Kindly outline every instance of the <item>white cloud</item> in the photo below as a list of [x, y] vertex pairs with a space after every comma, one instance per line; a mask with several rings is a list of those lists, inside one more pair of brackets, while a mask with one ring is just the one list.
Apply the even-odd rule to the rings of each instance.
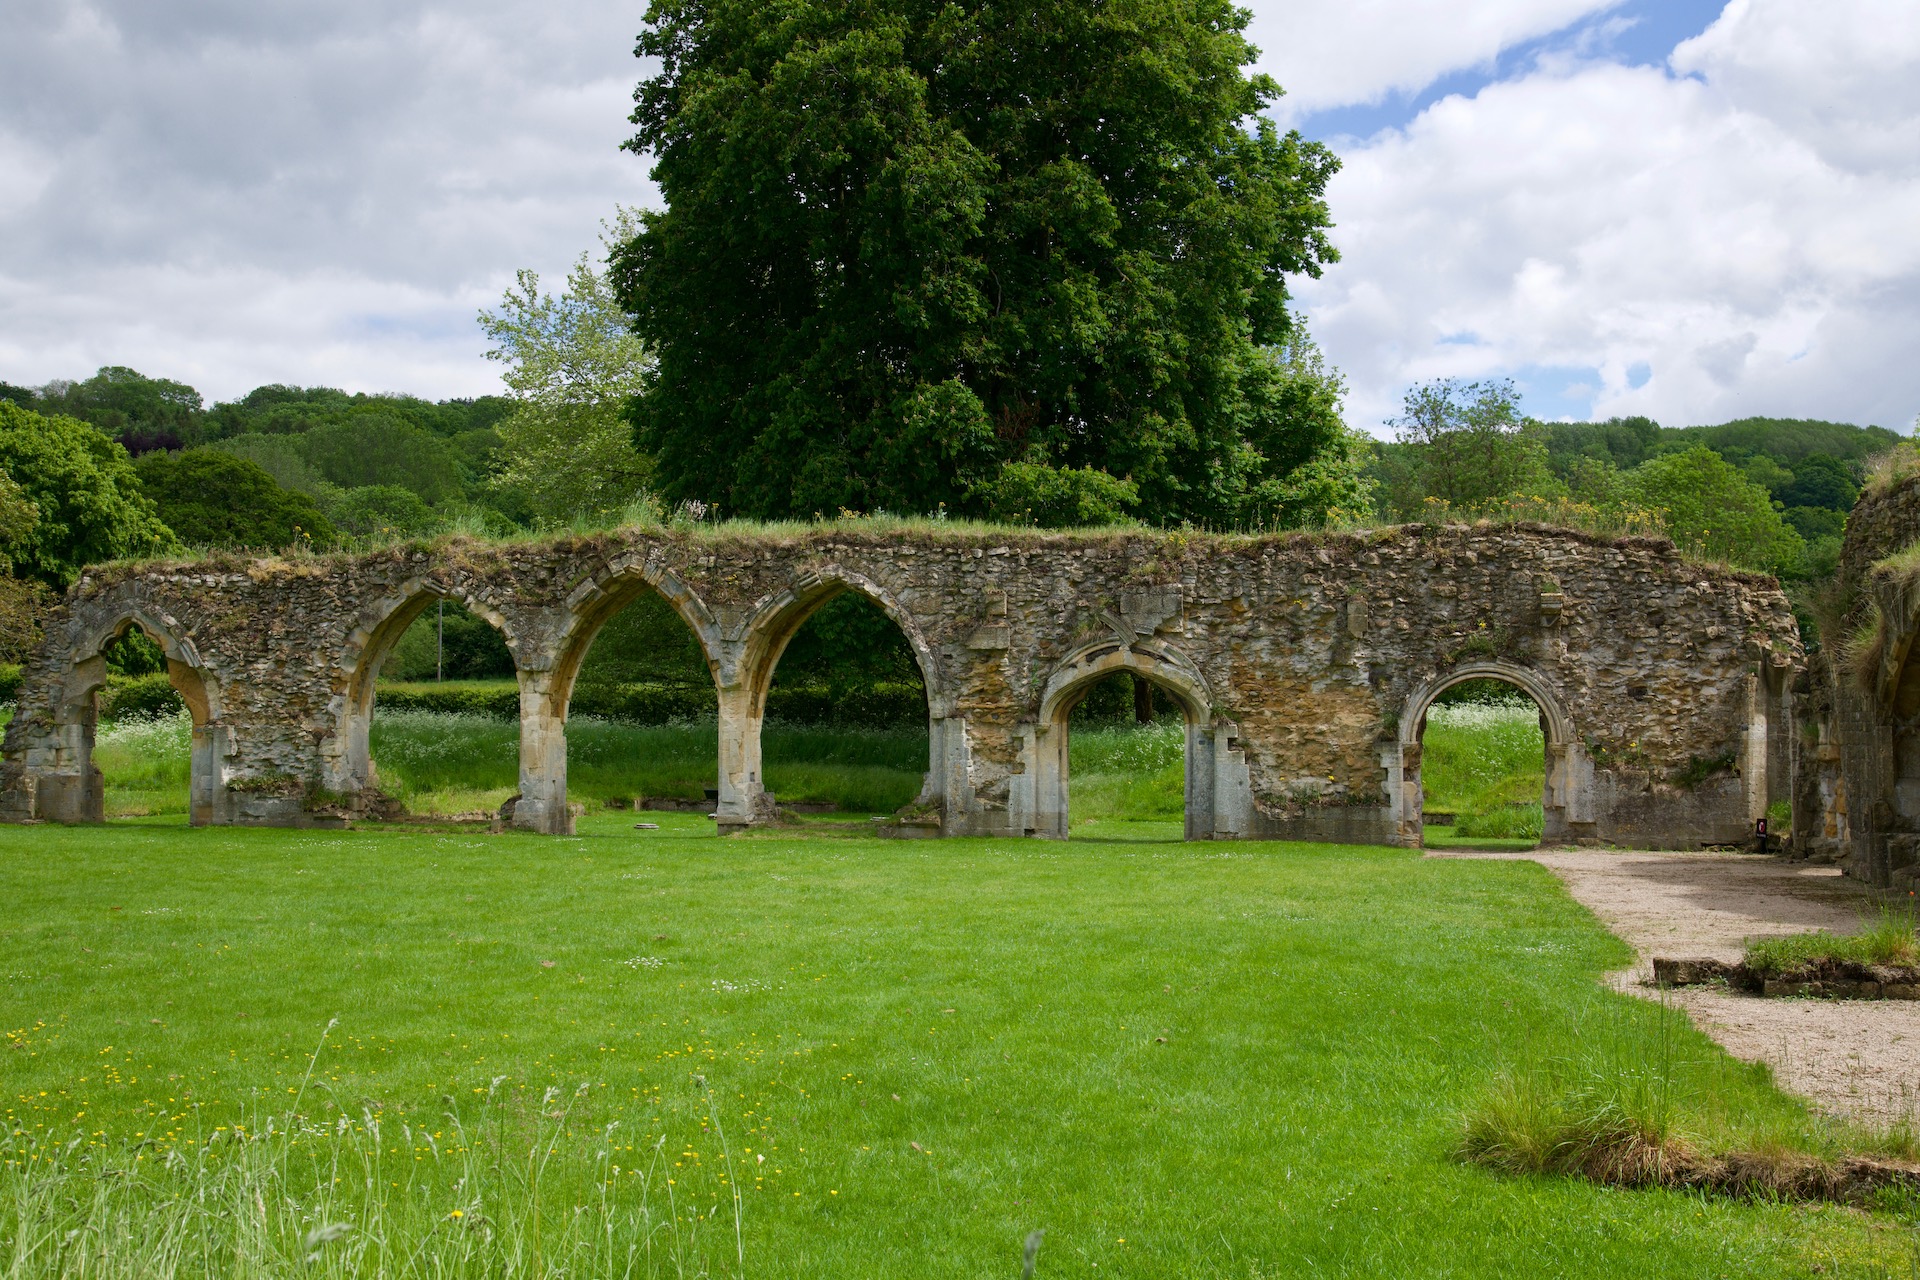
[[1410, 124], [1350, 151], [1330, 195], [1346, 260], [1300, 292], [1317, 334], [1355, 384], [1350, 416], [1376, 430], [1409, 382], [1430, 376], [1517, 373], [1538, 366], [1599, 370], [1595, 415], [1643, 412], [1676, 425], [1753, 414], [1839, 418], [1904, 428], [1920, 407], [1920, 375], [1911, 354], [1920, 343], [1920, 146], [1914, 132], [1920, 121], [1920, 17], [1889, 2], [1810, 7], [1792, 0], [1736, 0], [1710, 30], [1678, 51], [1676, 76], [1658, 69], [1562, 62], [1433, 106]]
[[1618, 6], [1622, 0], [1474, 0], [1470, 3], [1435, 3], [1431, 0], [1296, 0], [1290, 4], [1256, 3], [1249, 35], [1262, 52], [1259, 68], [1272, 74], [1287, 92], [1281, 110], [1290, 116], [1336, 106], [1377, 102], [1393, 92], [1415, 93], [1447, 73], [1490, 64], [1499, 53], [1513, 45], [1558, 31], [1582, 19]]
[[234, 0], [18, 0], [0, 46], [0, 222], [0, 378], [23, 383], [85, 374], [101, 363], [128, 363], [228, 397], [269, 379], [468, 395], [497, 385], [472, 316], [522, 265], [557, 274], [586, 247], [615, 204], [651, 200], [645, 160], [620, 152], [632, 88], [645, 69], [630, 55], [640, 19], [636, 6], [604, 0], [555, 7], [528, 0], [426, 0], [269, 5]]

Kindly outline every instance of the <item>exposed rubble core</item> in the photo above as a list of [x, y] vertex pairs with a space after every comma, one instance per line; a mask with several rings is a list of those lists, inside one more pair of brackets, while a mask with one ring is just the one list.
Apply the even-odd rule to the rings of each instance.
[[930, 718], [930, 769], [901, 832], [1059, 836], [1067, 834], [1067, 714], [1098, 678], [1124, 669], [1168, 692], [1187, 718], [1186, 833], [1190, 839], [1257, 837], [1418, 844], [1420, 732], [1433, 698], [1458, 681], [1487, 676], [1513, 683], [1539, 703], [1547, 746], [1546, 839], [1667, 847], [1741, 842], [1788, 782], [1792, 679], [1801, 655], [1792, 611], [1771, 579], [1688, 563], [1662, 540], [1611, 540], [1536, 526], [1409, 526], [1353, 533], [1254, 537], [1124, 531], [1102, 534], [847, 524], [796, 532], [725, 528], [631, 531], [502, 545], [461, 539], [354, 555], [154, 563], [92, 571], [73, 588], [26, 671], [0, 777], [0, 818], [91, 822], [102, 817], [101, 779], [90, 758], [102, 648], [131, 625], [156, 639], [193, 714], [192, 821], [283, 825], [337, 821], [383, 808], [367, 740], [379, 666], [412, 619], [439, 597], [459, 601], [500, 629], [516, 660], [521, 692], [520, 790], [509, 817], [516, 828], [568, 831], [565, 730], [571, 685], [599, 627], [641, 592], [658, 591], [698, 636], [719, 691], [718, 822], [731, 829], [769, 820], [758, 745], [766, 691], [783, 647], [812, 612], [843, 590], [870, 595], [903, 630], [923, 671]]
[[1848, 520], [1839, 573], [1826, 602], [1822, 648], [1801, 682], [1803, 731], [1795, 739], [1794, 801], [1795, 849], [1843, 864], [1848, 874], [1883, 888], [1912, 889], [1920, 872], [1920, 663], [1914, 650], [1920, 619], [1920, 477], [1910, 477], [1861, 496]]

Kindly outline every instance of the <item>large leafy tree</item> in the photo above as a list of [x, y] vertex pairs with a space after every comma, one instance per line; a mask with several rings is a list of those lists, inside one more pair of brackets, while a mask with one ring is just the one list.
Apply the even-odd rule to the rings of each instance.
[[334, 528], [307, 495], [282, 487], [272, 475], [255, 462], [213, 449], [199, 448], [178, 452], [152, 452], [137, 459], [134, 469], [147, 496], [157, 504], [160, 517], [181, 540], [194, 545], [275, 550], [298, 545], [325, 547], [334, 540]]
[[1333, 261], [1323, 191], [1338, 162], [1322, 146], [1280, 133], [1257, 113], [1280, 92], [1268, 77], [1247, 75], [1246, 13], [1221, 0], [1015, 0], [960, 6], [926, 0], [653, 0], [638, 50], [661, 66], [637, 91], [632, 149], [652, 154], [666, 206], [614, 255], [618, 293], [657, 362], [631, 416], [666, 497], [716, 501], [732, 514], [782, 517], [851, 508], [992, 510], [1002, 478], [1061, 512], [1103, 511], [1123, 501], [1145, 518], [1245, 519], [1259, 489], [1330, 449], [1349, 452], [1336, 415], [1291, 414], [1283, 364], [1264, 350], [1292, 336], [1286, 277]]
[[[499, 426], [501, 441], [497, 487], [522, 495], [535, 518], [548, 523], [618, 511], [642, 496], [649, 477], [648, 459], [636, 449], [623, 412], [628, 399], [641, 390], [648, 361], [644, 343], [630, 331], [606, 273], [584, 253], [568, 274], [564, 290], [558, 298], [541, 290], [538, 274], [522, 269], [497, 310], [481, 312], [479, 322], [493, 345], [487, 355], [504, 366], [503, 380], [513, 394], [514, 410]], [[602, 239], [611, 248], [638, 231], [637, 214], [622, 208]]]
[[35, 408], [43, 413], [67, 415], [95, 426], [136, 455], [158, 449], [176, 449], [198, 441], [202, 433], [202, 398], [194, 387], [167, 379], [150, 377], [123, 366], [101, 367], [92, 377], [78, 382], [56, 381], [41, 389]]
[[179, 544], [141, 488], [126, 450], [95, 427], [65, 416], [44, 416], [0, 400], [0, 471], [12, 479], [35, 508], [37, 519], [12, 550], [15, 572], [63, 590], [88, 563], [173, 550]]
[[1697, 447], [1651, 459], [1621, 478], [1624, 499], [1660, 514], [1675, 541], [1703, 554], [1749, 568], [1791, 577], [1800, 572], [1807, 548], [1803, 538], [1786, 521], [1766, 490], [1748, 480], [1740, 471], [1709, 448]]
[[1558, 488], [1550, 471], [1547, 429], [1521, 412], [1518, 389], [1507, 379], [1467, 383], [1441, 378], [1415, 387], [1405, 394], [1402, 417], [1392, 421], [1406, 450], [1403, 469], [1391, 480], [1393, 504], [1405, 515], [1419, 515], [1421, 501], [1431, 497], [1468, 512], [1517, 496], [1541, 496]]

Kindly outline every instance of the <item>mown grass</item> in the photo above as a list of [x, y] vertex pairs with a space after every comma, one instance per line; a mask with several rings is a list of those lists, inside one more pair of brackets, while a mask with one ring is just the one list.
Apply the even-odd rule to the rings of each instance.
[[[1458, 814], [1458, 820], [1444, 835], [1535, 842], [1543, 832], [1544, 740], [1538, 725], [1538, 710], [1530, 701], [1437, 705], [1430, 709], [1423, 741], [1421, 772], [1425, 810]], [[1428, 833], [1430, 839], [1446, 838], [1437, 830]]]
[[1625, 1194], [1571, 1179], [1509, 1177], [1458, 1160], [1464, 1116], [1504, 1077], [1533, 1063], [1579, 1060], [1606, 1024], [1629, 1064], [1665, 1035], [1735, 1129], [1787, 1133], [1809, 1126], [1805, 1110], [1654, 1006], [1599, 986], [1629, 955], [1535, 865], [1421, 859], [1410, 851], [1271, 844], [1116, 844], [1094, 823], [1075, 842], [717, 839], [697, 816], [660, 813], [661, 831], [633, 831], [629, 815], [589, 813], [577, 839], [390, 831], [189, 830], [179, 821], [1, 830], [1, 1099], [9, 1114], [0, 1187], [0, 1251], [22, 1275], [612, 1275], [1014, 1277], [1028, 1232], [1044, 1227], [1038, 1277], [1906, 1275], [1912, 1253], [1895, 1217], [1659, 1191]]

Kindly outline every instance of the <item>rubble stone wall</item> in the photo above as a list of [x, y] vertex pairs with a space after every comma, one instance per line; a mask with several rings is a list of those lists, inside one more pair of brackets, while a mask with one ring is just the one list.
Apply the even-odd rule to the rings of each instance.
[[1809, 854], [1841, 863], [1851, 875], [1880, 887], [1912, 888], [1920, 874], [1920, 652], [1920, 594], [1913, 566], [1887, 562], [1920, 543], [1920, 476], [1862, 495], [1849, 517], [1838, 577], [1824, 623], [1830, 631], [1801, 683], [1806, 711], [1793, 756], [1794, 842]]
[[1548, 731], [1548, 838], [1673, 847], [1745, 840], [1788, 751], [1789, 677], [1800, 658], [1794, 619], [1772, 580], [1689, 564], [1660, 540], [1614, 541], [1534, 526], [1410, 526], [1347, 534], [1250, 537], [1138, 532], [1083, 534], [843, 525], [793, 533], [694, 527], [498, 545], [461, 540], [354, 555], [156, 563], [91, 571], [69, 594], [26, 671], [0, 774], [0, 818], [98, 820], [101, 784], [90, 759], [102, 647], [131, 625], [160, 641], [195, 717], [194, 821], [281, 824], [337, 822], [380, 804], [367, 738], [379, 665], [411, 620], [438, 598], [456, 599], [500, 628], [520, 670], [522, 743], [516, 827], [567, 831], [565, 718], [573, 681], [599, 627], [643, 591], [660, 592], [699, 638], [720, 694], [719, 823], [730, 830], [775, 817], [761, 780], [759, 739], [766, 689], [785, 644], [817, 607], [844, 590], [868, 594], [900, 625], [922, 666], [930, 717], [930, 765], [921, 797], [899, 816], [899, 833], [1065, 835], [1068, 809], [1067, 714], [1092, 683], [1116, 670], [1142, 674], [1171, 694], [1187, 716], [1187, 836], [1419, 843], [1419, 742], [1428, 706], [1449, 684], [1483, 675], [1511, 681], [1539, 701]]

